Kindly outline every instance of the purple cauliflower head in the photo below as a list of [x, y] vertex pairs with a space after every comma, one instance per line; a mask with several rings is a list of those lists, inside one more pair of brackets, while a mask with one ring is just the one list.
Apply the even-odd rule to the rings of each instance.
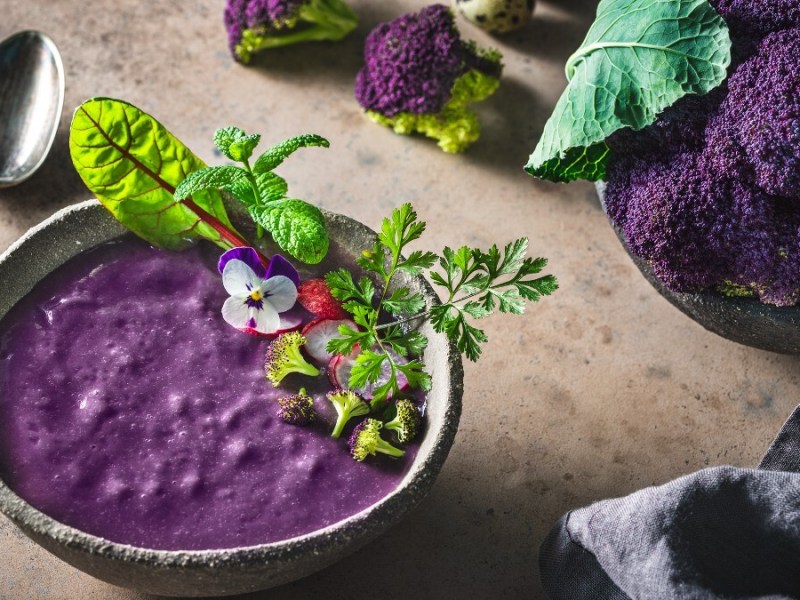
[[623, 234], [632, 252], [649, 263], [656, 275], [673, 291], [692, 291], [732, 285], [749, 290], [764, 302], [791, 306], [800, 300], [800, 68], [800, 0], [769, 2], [737, 0], [711, 0], [725, 19], [729, 19], [739, 60], [733, 64], [725, 84], [704, 97], [687, 96], [661, 115], [654, 125], [637, 132], [630, 130], [617, 132], [607, 140], [611, 150], [607, 173], [606, 206], [610, 217]]

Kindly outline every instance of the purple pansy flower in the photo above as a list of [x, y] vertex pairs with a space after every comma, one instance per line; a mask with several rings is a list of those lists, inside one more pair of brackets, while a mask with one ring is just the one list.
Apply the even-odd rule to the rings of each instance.
[[257, 252], [253, 248], [241, 247], [224, 252], [219, 261], [218, 268], [222, 275], [223, 285], [230, 296], [223, 305], [222, 312], [225, 321], [236, 328], [255, 333], [269, 335], [287, 328], [294, 319], [284, 319], [281, 314], [293, 308], [297, 299], [297, 287], [299, 283], [299, 275], [292, 265], [282, 257], [278, 255], [273, 256], [268, 267], [264, 267]]

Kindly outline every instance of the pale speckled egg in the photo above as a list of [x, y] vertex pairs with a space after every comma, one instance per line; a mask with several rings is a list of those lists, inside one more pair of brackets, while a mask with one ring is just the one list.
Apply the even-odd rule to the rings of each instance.
[[492, 33], [505, 33], [523, 26], [531, 20], [535, 0], [453, 0], [455, 6], [465, 18], [480, 28]]

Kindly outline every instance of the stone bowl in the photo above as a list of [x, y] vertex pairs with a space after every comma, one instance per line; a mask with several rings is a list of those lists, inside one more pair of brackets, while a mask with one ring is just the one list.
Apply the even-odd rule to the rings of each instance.
[[[610, 221], [621, 244], [644, 276], [656, 290], [674, 306], [709, 331], [735, 342], [760, 349], [783, 354], [800, 354], [800, 307], [779, 307], [762, 303], [752, 298], [726, 296], [718, 292], [708, 291], [696, 293], [683, 293], [670, 290], [658, 279], [646, 261], [632, 253], [626, 242], [624, 234]], [[595, 185], [604, 210], [605, 185], [601, 182]]]
[[[461, 409], [463, 371], [459, 351], [441, 334], [435, 334], [427, 323], [420, 329], [431, 341], [423, 357], [434, 380], [427, 401], [427, 429], [409, 471], [395, 490], [374, 505], [344, 520], [322, 529], [284, 541], [240, 548], [199, 551], [173, 551], [155, 550], [112, 542], [65, 525], [42, 513], [17, 496], [4, 482], [0, 481], [0, 510], [36, 543], [75, 567], [106, 582], [148, 593], [175, 596], [213, 596], [239, 594], [273, 587], [304, 577], [338, 561], [383, 533], [416, 506], [431, 488], [453, 444]], [[91, 200], [62, 210], [29, 231], [0, 257], [0, 318], [43, 277], [80, 252], [126, 232], [97, 201]], [[330, 261], [353, 260], [364, 248], [372, 247], [375, 237], [374, 231], [347, 217], [325, 212], [331, 239]], [[428, 305], [438, 301], [430, 285], [421, 277], [413, 277], [403, 283], [422, 293]]]

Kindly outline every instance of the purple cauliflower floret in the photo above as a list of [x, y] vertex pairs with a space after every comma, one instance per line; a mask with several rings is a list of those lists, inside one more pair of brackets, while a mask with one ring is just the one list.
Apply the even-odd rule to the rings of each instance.
[[263, 49], [283, 46], [306, 41], [339, 41], [353, 30], [357, 24], [357, 18], [343, 0], [227, 0], [224, 16], [230, 50], [236, 60], [247, 64], [253, 53]]
[[800, 67], [800, 0], [769, 2], [734, 0], [712, 0], [724, 18], [730, 19], [735, 51], [741, 60], [731, 66], [726, 83], [704, 97], [686, 97], [664, 112], [654, 125], [637, 132], [629, 130], [617, 132], [607, 140], [611, 150], [607, 173], [606, 206], [610, 217], [623, 234], [632, 252], [649, 263], [657, 277], [671, 290], [692, 292], [712, 288], [747, 290], [763, 302], [788, 306], [800, 302]]
[[710, 4], [716, 9], [728, 25], [734, 46], [733, 51], [734, 64], [740, 57], [749, 53], [763, 37], [770, 33], [785, 29], [800, 27], [800, 4], [795, 0], [710, 0]]
[[462, 40], [451, 10], [444, 5], [434, 4], [412, 14], [404, 15], [390, 22], [381, 23], [368, 35], [364, 48], [365, 63], [356, 76], [355, 97], [371, 119], [402, 134], [417, 132], [439, 140], [440, 147], [449, 152], [460, 152], [477, 139], [479, 132], [478, 120], [466, 105], [484, 100], [497, 89], [502, 70], [500, 53], [494, 50], [479, 50], [475, 43]]
[[364, 47], [365, 65], [358, 73], [355, 86], [356, 99], [362, 107], [376, 111], [386, 116], [393, 116], [400, 112], [423, 113], [434, 113], [439, 111], [450, 98], [450, 91], [457, 77], [465, 71], [465, 50], [451, 12], [446, 6], [438, 4], [424, 8], [418, 13], [405, 15], [393, 21], [380, 24], [369, 34]]

